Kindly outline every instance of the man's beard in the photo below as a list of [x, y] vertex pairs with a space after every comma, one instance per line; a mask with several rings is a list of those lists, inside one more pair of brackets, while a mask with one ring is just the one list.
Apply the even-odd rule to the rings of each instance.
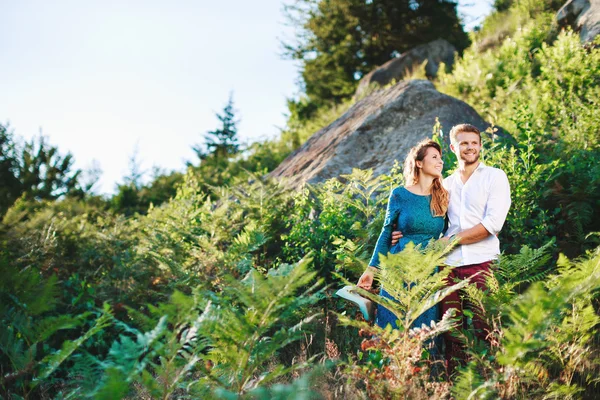
[[464, 156], [461, 156], [461, 160], [467, 165], [471, 165], [476, 163], [478, 162], [480, 157], [480, 153], [478, 152], [474, 154], [475, 157], [473, 161], [466, 160]]

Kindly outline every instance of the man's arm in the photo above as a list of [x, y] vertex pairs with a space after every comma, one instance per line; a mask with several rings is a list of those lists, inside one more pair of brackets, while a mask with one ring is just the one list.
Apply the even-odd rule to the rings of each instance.
[[[475, 226], [469, 229], [460, 232], [456, 234], [451, 237], [446, 236], [439, 239], [443, 241], [457, 240], [457, 244], [462, 245], [466, 245], [478, 242], [486, 238], [492, 234], [484, 227], [482, 223], [480, 223]], [[392, 231], [392, 245], [395, 245], [403, 235], [401, 231]]]
[[454, 239], [458, 239], [458, 244], [465, 245], [476, 243], [492, 235], [498, 235], [506, 219], [511, 202], [510, 193], [510, 186], [506, 175], [503, 171], [499, 170], [491, 186], [492, 188], [487, 201], [486, 208], [486, 214], [481, 222], [473, 227], [462, 231], [454, 235], [450, 238], [442, 238], [445, 240]]
[[462, 231], [456, 234], [451, 237], [445, 237], [441, 239], [444, 240], [456, 239], [458, 244], [462, 245], [466, 245], [478, 242], [486, 238], [492, 234], [484, 227], [481, 222], [473, 227]]
[[490, 234], [497, 235], [500, 231], [507, 217], [509, 209], [511, 204], [510, 187], [508, 179], [503, 170], [495, 170], [495, 176], [491, 185], [490, 184], [491, 189], [486, 204], [486, 212], [482, 221], [481, 224]]

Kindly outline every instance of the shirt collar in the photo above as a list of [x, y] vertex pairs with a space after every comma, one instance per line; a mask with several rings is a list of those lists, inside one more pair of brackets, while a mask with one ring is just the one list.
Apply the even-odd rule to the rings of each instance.
[[[478, 166], [474, 172], [482, 170], [487, 167], [481, 160], [478, 165]], [[456, 169], [453, 174], [450, 174], [458, 177], [460, 174], [460, 173], [459, 169]]]

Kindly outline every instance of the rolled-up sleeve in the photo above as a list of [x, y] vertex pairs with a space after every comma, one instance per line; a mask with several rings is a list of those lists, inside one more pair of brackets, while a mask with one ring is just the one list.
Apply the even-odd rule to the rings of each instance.
[[488, 232], [493, 235], [497, 235], [501, 230], [506, 219], [511, 204], [510, 189], [510, 185], [506, 174], [501, 170], [495, 170], [495, 176], [490, 180], [489, 195], [483, 220], [481, 222]]
[[397, 221], [400, 210], [399, 209], [399, 202], [395, 188], [390, 194], [388, 202], [384, 223], [371, 259], [368, 266], [379, 267], [379, 254], [387, 255], [389, 253], [391, 245], [391, 235], [394, 222]]

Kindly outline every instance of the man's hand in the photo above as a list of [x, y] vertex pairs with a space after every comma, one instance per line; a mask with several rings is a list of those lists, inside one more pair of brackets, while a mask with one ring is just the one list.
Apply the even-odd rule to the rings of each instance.
[[401, 231], [393, 231], [391, 235], [391, 245], [393, 246], [397, 244], [400, 239], [401, 237], [402, 239], [403, 235]]
[[357, 285], [359, 287], [366, 290], [370, 290], [372, 287], [374, 278], [374, 274], [376, 270], [376, 268], [369, 266], [364, 272], [359, 279]]
[[438, 239], [436, 240], [441, 243], [448, 244], [450, 241], [450, 237], [446, 236], [444, 236]]

